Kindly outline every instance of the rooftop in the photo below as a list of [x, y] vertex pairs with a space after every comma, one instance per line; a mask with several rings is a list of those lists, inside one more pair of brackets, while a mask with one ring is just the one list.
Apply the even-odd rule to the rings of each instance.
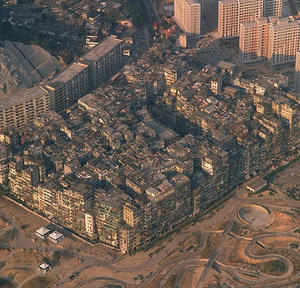
[[27, 88], [20, 90], [12, 95], [5, 97], [0, 99], [0, 110], [3, 110], [19, 104], [21, 104], [32, 100], [36, 98], [40, 98], [46, 96], [48, 93], [48, 91], [42, 87], [40, 86], [39, 86], [31, 88], [27, 89]]
[[73, 63], [66, 69], [55, 77], [52, 81], [53, 82], [64, 82], [64, 83], [69, 81], [77, 75], [82, 71], [88, 67], [87, 65], [80, 63]]
[[49, 236], [49, 238], [54, 239], [52, 240], [57, 240], [63, 237], [64, 235], [61, 233], [57, 231], [52, 232]]
[[35, 231], [36, 233], [42, 236], [43, 236], [49, 233], [51, 230], [43, 226], [44, 227], [42, 227]]
[[262, 188], [267, 185], [267, 181], [266, 181], [263, 179], [259, 177], [249, 183], [246, 188], [251, 190], [256, 191]]
[[39, 265], [40, 268], [44, 270], [50, 268], [50, 265], [46, 263], [43, 263]]
[[82, 59], [89, 60], [97, 60], [105, 55], [115, 47], [121, 43], [123, 41], [121, 40], [116, 38], [112, 36], [104, 40], [96, 46], [89, 52], [82, 57]]

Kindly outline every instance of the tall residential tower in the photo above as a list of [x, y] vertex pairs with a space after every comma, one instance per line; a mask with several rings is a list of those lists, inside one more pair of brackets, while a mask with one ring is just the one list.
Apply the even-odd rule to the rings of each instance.
[[228, 38], [235, 37], [239, 36], [240, 30], [240, 24], [254, 21], [254, 20], [263, 16], [271, 16], [273, 15], [280, 16], [282, 11], [282, 0], [219, 0], [218, 21], [218, 36], [221, 37]]
[[174, 0], [174, 15], [176, 23], [180, 26], [181, 29], [187, 33], [194, 34], [201, 34], [201, 5], [200, 0]]
[[296, 53], [299, 49], [300, 33], [300, 20], [294, 20], [293, 17], [283, 18], [274, 16], [272, 17], [256, 19], [255, 21], [241, 24], [239, 45], [240, 49], [240, 61], [243, 63], [248, 63], [258, 61], [263, 58], [267, 58], [273, 65], [283, 64], [295, 61]]

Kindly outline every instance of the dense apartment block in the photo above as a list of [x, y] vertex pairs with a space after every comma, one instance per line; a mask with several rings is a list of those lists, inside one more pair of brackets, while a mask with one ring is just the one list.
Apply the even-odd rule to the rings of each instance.
[[272, 15], [280, 16], [282, 11], [282, 4], [281, 0], [219, 0], [218, 21], [218, 36], [226, 38], [235, 37], [239, 36], [240, 32], [240, 24], [251, 22], [258, 18], [265, 16], [274, 16]]
[[243, 23], [252, 21], [255, 19], [263, 16], [263, 0], [223, 0], [219, 2], [218, 9], [218, 33], [219, 37], [227, 37], [225, 38], [235, 37], [239, 35], [240, 24]]
[[28, 89], [23, 89], [17, 92], [12, 95], [5, 97], [0, 100], [0, 130], [7, 128], [20, 128], [28, 124], [33, 123], [34, 119], [40, 115], [44, 114], [50, 110], [50, 101], [49, 94], [47, 90], [39, 86]]
[[174, 3], [174, 15], [176, 23], [178, 24], [181, 29], [187, 33], [196, 34], [201, 34], [201, 4], [199, 0], [175, 0]]
[[51, 105], [53, 110], [59, 113], [64, 112], [67, 108], [76, 103], [78, 99], [86, 94], [94, 88], [98, 87], [101, 83], [109, 78], [118, 71], [122, 66], [122, 41], [114, 37], [109, 37], [101, 42], [85, 55], [77, 62], [72, 64], [65, 70], [59, 74], [46, 86], [50, 93], [51, 97]]
[[95, 200], [94, 206], [94, 210], [96, 229], [100, 241], [114, 247], [119, 247], [119, 233], [123, 216], [123, 212], [122, 209], [124, 204], [128, 199], [129, 197], [121, 191], [115, 188], [112, 188], [107, 191], [100, 189], [96, 190], [94, 196]]
[[[94, 243], [100, 242], [126, 253], [145, 248], [154, 241], [179, 228], [189, 217], [203, 213], [208, 206], [219, 200], [247, 179], [261, 173], [269, 172], [278, 162], [292, 160], [294, 156], [286, 155], [290, 148], [297, 147], [300, 135], [300, 95], [285, 92], [289, 86], [287, 76], [279, 74], [267, 75], [259, 71], [249, 79], [234, 64], [222, 61], [214, 65], [210, 64], [200, 69], [188, 61], [184, 63], [186, 56], [181, 53], [167, 54], [167, 63], [151, 63], [156, 51], [149, 51], [133, 65], [128, 65], [127, 69], [112, 81], [111, 85], [101, 87], [79, 99], [77, 108], [69, 109], [67, 118], [52, 111], [38, 117], [24, 129], [6, 129], [0, 133], [0, 181], [8, 179], [9, 195], [53, 222], [63, 226]], [[90, 65], [87, 73], [93, 73]], [[153, 105], [148, 104], [150, 98]], [[62, 92], [65, 85], [61, 84]]]
[[90, 70], [90, 79], [93, 89], [97, 87], [106, 80], [119, 71], [123, 64], [123, 52], [122, 50], [123, 46], [123, 42], [115, 37], [111, 36], [100, 43], [91, 50], [87, 54], [83, 55], [80, 61], [84, 63], [88, 63]]
[[59, 113], [63, 113], [67, 108], [76, 103], [78, 99], [86, 94], [94, 88], [98, 87], [101, 83], [109, 78], [118, 71], [122, 66], [122, 41], [114, 37], [110, 37], [104, 40], [85, 55], [77, 62], [73, 63], [43, 87], [39, 86], [28, 89], [23, 89], [11, 95], [0, 100], [0, 130], [7, 128], [19, 128], [32, 123], [37, 117], [46, 113], [51, 109]]
[[11, 194], [16, 198], [25, 203], [28, 203], [29, 208], [34, 208], [33, 200], [33, 196], [36, 185], [40, 182], [39, 173], [39, 165], [26, 165], [24, 162], [24, 158], [20, 157], [16, 157], [13, 161], [10, 161], [9, 166], [9, 172], [8, 177], [11, 190]]
[[85, 64], [81, 63], [74, 63], [69, 66], [62, 72], [52, 80], [53, 81], [46, 86], [51, 96], [51, 104], [54, 111], [58, 112], [62, 112], [68, 107], [76, 103], [79, 98], [88, 93], [91, 88], [89, 80], [89, 66]]
[[248, 63], [258, 61], [264, 58], [266, 58], [274, 65], [287, 63], [295, 61], [296, 53], [299, 49], [300, 29], [300, 21], [296, 20], [291, 17], [287, 18], [275, 17], [269, 17], [267, 18], [261, 18], [251, 22], [241, 24], [239, 45], [240, 49], [240, 61], [243, 63]]

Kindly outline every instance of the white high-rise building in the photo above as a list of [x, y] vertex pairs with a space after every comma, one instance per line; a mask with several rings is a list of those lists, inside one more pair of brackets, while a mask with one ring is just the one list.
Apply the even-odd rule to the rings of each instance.
[[197, 34], [201, 34], [201, 5], [200, 0], [174, 0], [174, 17], [176, 22], [182, 30], [186, 32], [186, 33]]
[[282, 12], [282, 0], [220, 0], [218, 7], [218, 36], [227, 38], [239, 36], [240, 30], [240, 25], [244, 23], [251, 22], [255, 21], [255, 20], [264, 16], [281, 16]]
[[248, 63], [258, 61], [263, 58], [267, 58], [273, 65], [283, 64], [295, 61], [297, 51], [299, 51], [300, 45], [300, 21], [296, 20], [292, 17], [283, 18], [276, 16], [257, 19], [255, 21], [241, 24], [239, 44], [240, 52], [240, 61], [243, 63]]

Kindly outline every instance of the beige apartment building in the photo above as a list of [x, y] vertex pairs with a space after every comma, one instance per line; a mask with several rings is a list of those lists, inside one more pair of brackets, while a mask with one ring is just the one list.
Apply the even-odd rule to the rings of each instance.
[[20, 128], [28, 124], [33, 123], [34, 119], [50, 110], [50, 102], [49, 95], [48, 91], [40, 86], [39, 86], [28, 89], [26, 88], [19, 91], [14, 94], [4, 98], [0, 99], [0, 130], [3, 130], [7, 128]]
[[123, 41], [113, 36], [110, 36], [99, 44], [86, 54], [81, 57], [80, 62], [88, 64], [90, 68], [90, 76], [91, 84], [93, 88], [97, 88], [103, 82], [108, 79], [121, 69], [123, 62]]
[[277, 16], [267, 17], [269, 18], [264, 17], [248, 23], [241, 24], [239, 45], [240, 51], [239, 56], [241, 63], [249, 63], [258, 61], [264, 58], [268, 59], [273, 65], [283, 64], [295, 61], [296, 53], [299, 49], [300, 31], [300, 21], [293, 18], [294, 17], [282, 18]]
[[187, 33], [194, 34], [201, 34], [201, 5], [200, 0], [174, 0], [174, 17], [176, 22], [181, 29]]
[[62, 72], [49, 83], [46, 87], [49, 91], [51, 95], [51, 105], [53, 109], [57, 112], [62, 112], [68, 107], [74, 104], [81, 97], [86, 94], [90, 91], [89, 72], [89, 66], [85, 64], [81, 63], [73, 63], [66, 69]]
[[228, 38], [235, 37], [239, 36], [240, 32], [240, 24], [248, 22], [252, 22], [256, 19], [260, 18], [264, 16], [269, 16], [276, 15], [280, 16], [282, 12], [282, 0], [220, 0], [218, 8], [218, 36], [223, 38]]
[[46, 87], [49, 91], [51, 98], [51, 108], [58, 113], [63, 113], [67, 108], [76, 103], [78, 99], [85, 95], [93, 89], [98, 87], [103, 82], [119, 71], [123, 64], [123, 54], [122, 50], [123, 46], [123, 41], [111, 36], [100, 43], [87, 53], [80, 58], [79, 61], [72, 64], [65, 70], [57, 75], [51, 82], [46, 85]]

